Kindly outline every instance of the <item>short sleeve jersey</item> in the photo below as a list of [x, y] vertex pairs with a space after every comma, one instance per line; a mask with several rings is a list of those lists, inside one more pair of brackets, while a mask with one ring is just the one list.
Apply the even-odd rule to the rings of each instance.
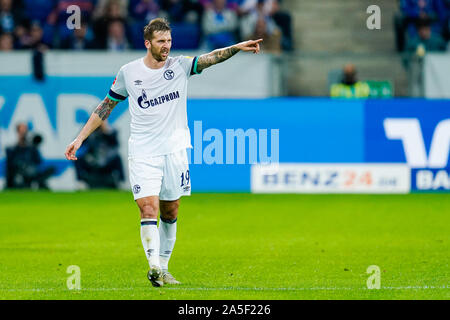
[[187, 119], [187, 86], [188, 80], [191, 75], [197, 74], [197, 57], [177, 56], [179, 57], [169, 57], [163, 67], [159, 69], [152, 69], [146, 66], [142, 58], [133, 61], [121, 67], [108, 94], [109, 98], [116, 101], [122, 101], [129, 97], [129, 111], [131, 116], [130, 133], [128, 148], [129, 158], [142, 158], [169, 154], [187, 148], [192, 148], [190, 134]]

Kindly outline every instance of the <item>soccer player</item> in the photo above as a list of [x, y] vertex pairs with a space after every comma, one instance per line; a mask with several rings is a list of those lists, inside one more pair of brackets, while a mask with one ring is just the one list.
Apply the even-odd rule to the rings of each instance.
[[[188, 79], [191, 75], [200, 74], [204, 69], [229, 59], [240, 51], [259, 53], [262, 39], [246, 41], [196, 57], [169, 57], [172, 42], [170, 26], [166, 20], [158, 18], [151, 21], [144, 29], [144, 38], [147, 51], [146, 56], [131, 62], [121, 67], [106, 97], [97, 107], [75, 140], [67, 146], [65, 155], [68, 160], [77, 160], [76, 152], [88, 136], [107, 119], [113, 109], [119, 102], [129, 98], [129, 111], [131, 115], [130, 136], [128, 145], [129, 163], [129, 177], [134, 198], [140, 210], [141, 222], [140, 234], [150, 269], [147, 276], [153, 286], [158, 287], [168, 284], [180, 284], [168, 271], [168, 264], [175, 244], [179, 203], [180, 197], [191, 195], [190, 176], [186, 149], [191, 147], [186, 108]], [[159, 230], [157, 225], [158, 210], [160, 213]]]

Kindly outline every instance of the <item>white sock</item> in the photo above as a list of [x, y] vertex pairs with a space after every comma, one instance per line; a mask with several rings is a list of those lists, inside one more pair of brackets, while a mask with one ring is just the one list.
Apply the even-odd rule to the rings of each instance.
[[155, 266], [160, 267], [159, 255], [160, 245], [160, 239], [157, 227], [157, 219], [141, 219], [141, 238], [142, 242], [150, 267]]
[[171, 255], [176, 241], [177, 219], [173, 220], [168, 220], [160, 218], [159, 231], [160, 239], [161, 243], [160, 250], [160, 257], [161, 269], [164, 271], [168, 271], [168, 266], [169, 260]]

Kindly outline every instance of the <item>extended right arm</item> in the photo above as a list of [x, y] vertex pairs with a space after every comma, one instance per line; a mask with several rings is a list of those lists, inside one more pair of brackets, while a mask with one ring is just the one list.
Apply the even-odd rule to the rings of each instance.
[[119, 102], [111, 99], [107, 96], [97, 107], [88, 120], [75, 140], [66, 148], [65, 155], [67, 160], [77, 160], [77, 157], [75, 155], [76, 151], [80, 148], [84, 140], [94, 131], [101, 125], [103, 121], [107, 119], [113, 109]]

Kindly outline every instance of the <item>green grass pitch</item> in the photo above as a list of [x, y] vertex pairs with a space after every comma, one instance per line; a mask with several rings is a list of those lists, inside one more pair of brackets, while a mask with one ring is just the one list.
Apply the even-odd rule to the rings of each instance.
[[[130, 193], [97, 191], [73, 193], [19, 192], [0, 192], [0, 299], [358, 299], [450, 299], [450, 197], [446, 194], [379, 195], [263, 195], [241, 194], [196, 194], [182, 199], [178, 224], [177, 243], [169, 266], [171, 271], [183, 285], [152, 288], [146, 276], [148, 266], [140, 241], [139, 213]], [[81, 290], [69, 290], [66, 284], [68, 276], [67, 268], [72, 265], [80, 266], [81, 273]], [[370, 265], [378, 265], [381, 271], [381, 289], [369, 290], [366, 285], [369, 275], [365, 272]]]

